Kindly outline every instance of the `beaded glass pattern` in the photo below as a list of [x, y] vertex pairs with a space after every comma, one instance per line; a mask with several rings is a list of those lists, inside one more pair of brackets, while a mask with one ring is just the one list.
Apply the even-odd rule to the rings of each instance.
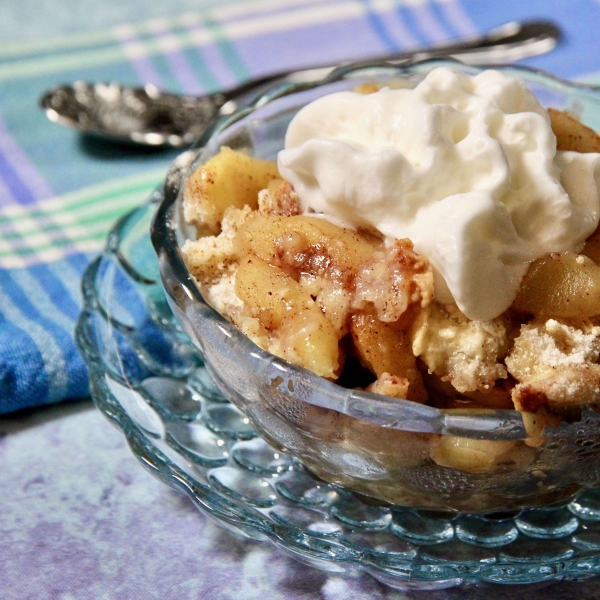
[[152, 201], [123, 218], [112, 230], [104, 253], [91, 264], [83, 280], [84, 304], [76, 335], [89, 367], [92, 395], [98, 408], [123, 431], [136, 458], [159, 479], [187, 494], [199, 509], [224, 526], [258, 540], [268, 540], [289, 555], [317, 568], [340, 573], [365, 572], [389, 586], [404, 589], [440, 589], [463, 584], [500, 583], [522, 584], [563, 579], [581, 579], [600, 573], [600, 490], [589, 490], [565, 506], [494, 514], [490, 516], [422, 511], [382, 504], [316, 478], [291, 457], [270, 447], [255, 431], [248, 418], [222, 396], [207, 373], [201, 355], [179, 328], [166, 301], [147, 230], [162, 193], [158, 191]]

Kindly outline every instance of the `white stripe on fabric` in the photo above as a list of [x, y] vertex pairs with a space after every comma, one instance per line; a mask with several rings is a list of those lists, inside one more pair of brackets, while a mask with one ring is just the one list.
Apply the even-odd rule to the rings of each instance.
[[[239, 37], [261, 32], [261, 24], [265, 19], [268, 24], [269, 30], [273, 30], [273, 20], [280, 18], [284, 25], [288, 23], [290, 14], [297, 16], [299, 12], [310, 13], [322, 10], [337, 12], [342, 9], [343, 16], [351, 16], [364, 14], [364, 10], [351, 10], [363, 8], [358, 0], [353, 0], [331, 3], [328, 7], [314, 0], [264, 0], [253, 4], [220, 8], [213, 8], [201, 13], [185, 13], [177, 18], [177, 23], [184, 27], [196, 26], [194, 43], [202, 45], [215, 42], [212, 30], [204, 26], [205, 20], [207, 16], [219, 21], [225, 32], [229, 34], [228, 26], [233, 27], [234, 37]], [[144, 32], [155, 34], [173, 25], [173, 19], [165, 18], [154, 18], [140, 25], [126, 24], [115, 26], [112, 30], [112, 34], [118, 41], [126, 41]], [[257, 18], [251, 18], [244, 21], [250, 28], [242, 28], [238, 35], [236, 26], [242, 23], [227, 23], [227, 19], [254, 15], [261, 15]], [[148, 54], [144, 46], [152, 43], [156, 40], [144, 40], [141, 44], [142, 48], [135, 47], [132, 51], [132, 58], [146, 58]], [[387, 4], [389, 0], [373, 0], [374, 5]], [[290, 12], [281, 12], [282, 8], [288, 9], [298, 7], [298, 11]], [[265, 11], [274, 9], [276, 13], [264, 15]], [[309, 19], [308, 24], [314, 21]], [[181, 48], [181, 40], [178, 47]], [[351, 12], [347, 13], [349, 7]]]
[[65, 72], [98, 66], [118, 63], [123, 60], [123, 53], [121, 47], [109, 47], [99, 49], [79, 51], [53, 55], [48, 55], [0, 64], [0, 80], [23, 79], [34, 76]]
[[420, 46], [421, 43], [404, 21], [400, 10], [396, 10], [394, 16], [394, 28], [397, 32], [395, 38], [397, 38], [403, 49], [408, 50]]
[[[348, 1], [332, 4], [323, 4], [307, 9], [279, 14], [265, 16], [240, 22], [221, 23], [220, 28], [229, 41], [279, 31], [298, 29], [309, 26], [345, 20], [351, 18], [357, 18], [365, 16], [368, 11], [364, 5], [355, 1]], [[194, 43], [200, 45], [210, 43], [214, 33], [206, 30], [199, 30], [191, 33]], [[389, 0], [372, 0], [370, 7], [380, 13], [390, 8]], [[401, 0], [398, 4], [416, 5], [427, 1], [426, 0]]]
[[48, 262], [47, 267], [57, 279], [59, 279], [66, 290], [77, 306], [81, 306], [81, 281], [82, 273], [68, 262], [63, 260], [59, 262], [49, 263]]
[[[305, 26], [343, 20], [348, 18], [364, 16], [368, 11], [362, 4], [355, 1], [348, 1], [325, 5], [321, 4], [309, 9], [271, 15], [250, 19], [242, 22], [220, 23], [220, 29], [228, 40], [233, 40], [276, 31], [283, 31], [291, 29], [298, 29]], [[215, 41], [215, 34], [212, 30], [205, 27], [199, 22], [199, 28], [194, 31], [190, 32], [191, 41], [197, 45], [206, 45]], [[373, 0], [371, 4], [378, 12], [391, 7], [389, 0]], [[123, 26], [115, 31], [115, 35], [122, 40], [131, 34], [131, 27]], [[139, 58], [148, 56], [147, 50], [139, 50]]]
[[[277, 0], [233, 1], [220, 0], [213, 2], [213, 6], [207, 6], [204, 11], [192, 12], [186, 12], [174, 17], [164, 19], [171, 26], [181, 25], [185, 26], [194, 20], [200, 22], [203, 16], [210, 12], [213, 17], [220, 20], [241, 19], [246, 17], [271, 11], [280, 12], [291, 8], [317, 6], [323, 3], [322, 0]], [[15, 56], [56, 50], [84, 48], [109, 43], [113, 35], [112, 30], [78, 32], [51, 39], [8, 42], [0, 45], [0, 56]], [[138, 33], [153, 29], [155, 17], [135, 26]], [[418, 2], [425, 2], [429, 0], [395, 0], [395, 5], [409, 5]]]
[[0, 259], [0, 266], [7, 269], [25, 268], [37, 264], [57, 261], [74, 254], [83, 253], [97, 253], [104, 247], [106, 239], [105, 234], [96, 239], [89, 239], [76, 242], [66, 247], [52, 247], [28, 256], [10, 255]]
[[[241, 22], [227, 23], [222, 23], [220, 29], [228, 40], [240, 39], [272, 32], [301, 28], [306, 26], [344, 20], [348, 18], [365, 16], [366, 12], [365, 7], [354, 2], [345, 2], [340, 4], [330, 5], [323, 5], [305, 11], [273, 15]], [[190, 36], [195, 44], [201, 45], [212, 43], [215, 36], [212, 31], [204, 29], [191, 32]]]
[[[35, 209], [47, 213], [65, 210], [74, 210], [78, 203], [91, 199], [95, 196], [117, 193], [121, 189], [133, 186], [141, 186], [147, 183], [150, 186], [157, 186], [165, 176], [165, 168], [157, 169], [149, 171], [88, 186], [84, 188], [45, 200], [36, 205]], [[29, 217], [31, 213], [31, 208], [18, 205], [12, 205], [0, 208], [0, 218], [5, 217], [13, 219], [23, 216]]]
[[410, 7], [420, 30], [425, 34], [427, 41], [436, 43], [445, 41], [452, 37], [440, 24], [428, 4], [420, 2]]
[[[7, 268], [12, 268], [56, 260], [80, 252], [96, 251], [101, 248], [111, 227], [117, 218], [123, 214], [128, 207], [120, 205], [122, 210], [103, 215], [90, 225], [74, 223], [67, 226], [63, 226], [60, 231], [61, 239], [57, 242], [56, 238], [41, 229], [22, 237], [0, 239], [0, 266]], [[136, 207], [139, 203], [139, 198], [131, 205]], [[93, 242], [88, 246], [87, 241]]]
[[80, 48], [110, 42], [111, 38], [109, 32], [105, 31], [91, 31], [74, 33], [57, 38], [32, 40], [9, 42], [4, 44], [0, 44], [0, 58], [9, 57], [13, 57], [40, 52], [46, 53], [51, 51], [68, 49], [69, 48]]
[[164, 54], [169, 64], [171, 73], [177, 80], [183, 93], [192, 94], [204, 89], [196, 75], [195, 69], [191, 66], [184, 53], [186, 46], [184, 42], [188, 35], [188, 31], [173, 33], [168, 23], [164, 20], [156, 19], [151, 30], [157, 36], [154, 41]]
[[[72, 53], [29, 59], [0, 66], [0, 80], [4, 80], [54, 72], [59, 72], [119, 62], [126, 50], [129, 60], [142, 60], [150, 55], [158, 54], [159, 50], [150, 40], [146, 48], [142, 42], [128, 42], [117, 48], [107, 48], [90, 51], [83, 50], [76, 54]], [[366, 11], [365, 7], [354, 2], [342, 2], [336, 4], [313, 6], [298, 11], [265, 16], [241, 22], [221, 23], [220, 30], [229, 41], [277, 31], [283, 32], [314, 25], [345, 20], [364, 16]], [[216, 39], [221, 39], [212, 31], [203, 29], [194, 32], [182, 44], [186, 47], [194, 45], [204, 46], [214, 43]], [[380, 4], [385, 4], [388, 0], [373, 0], [372, 5], [377, 11]], [[415, 0], [401, 0], [401, 4], [415, 6]], [[118, 35], [122, 35], [126, 32], [122, 29]], [[425, 0], [417, 0], [421, 3]]]
[[40, 324], [26, 317], [4, 290], [0, 281], [0, 305], [2, 313], [11, 323], [23, 331], [36, 341], [36, 345], [42, 357], [46, 370], [46, 378], [48, 382], [48, 396], [55, 398], [64, 398], [67, 390], [68, 383], [67, 366], [59, 345], [50, 333]]
[[129, 60], [133, 61], [148, 57], [150, 54], [147, 50], [145, 44], [138, 41], [125, 41], [121, 40], [116, 36], [119, 41], [122, 41], [122, 45], [121, 47], [126, 58]]
[[414, 36], [410, 30], [404, 23], [399, 10], [399, 5], [404, 3], [397, 0], [363, 0], [362, 4], [367, 10], [371, 18], [377, 18], [383, 16], [379, 13], [385, 13], [385, 20], [381, 24], [385, 31], [385, 35], [401, 49], [406, 50], [419, 45], [419, 41]]
[[[276, 11], [287, 10], [297, 6], [318, 5], [323, 3], [322, 0], [259, 0], [254, 2], [236, 6], [215, 7], [209, 10], [212, 17], [222, 21], [241, 18], [254, 14], [264, 13], [270, 11]], [[196, 18], [199, 13], [192, 13]], [[182, 16], [190, 17], [189, 13]]]
[[147, 42], [142, 42], [137, 39], [138, 32], [138, 28], [132, 25], [126, 24], [113, 28], [112, 32], [115, 39], [122, 43], [122, 49], [127, 59], [134, 61], [140, 59], [147, 58], [150, 54], [147, 49]]
[[[34, 276], [26, 269], [16, 269], [11, 273], [13, 280], [22, 290], [26, 290], [28, 296], [35, 299], [34, 303], [37, 310], [43, 317], [52, 322], [58, 327], [62, 329], [67, 336], [71, 336], [74, 328], [74, 322], [62, 312], [58, 306], [47, 293], [44, 288]], [[71, 301], [75, 302], [75, 298], [71, 297]]]
[[[73, 33], [56, 38], [8, 42], [0, 45], [0, 57], [5, 57], [24, 55], [39, 52], [47, 53], [51, 51], [58, 51], [66, 49], [78, 49], [111, 42], [112, 36], [110, 31], [102, 30], [100, 31], [89, 31]], [[258, 0], [254, 2], [246, 0], [213, 0], [213, 10], [215, 4], [219, 6], [215, 9], [236, 16], [242, 16], [259, 12], [273, 8], [285, 7], [289, 5], [306, 4], [313, 4], [316, 0]], [[177, 24], [182, 17], [186, 18], [191, 14], [196, 15], [200, 13], [184, 13], [183, 15], [169, 18], [170, 23]], [[138, 27], [143, 30], [145, 23], [141, 23]], [[205, 10], [211, 10], [210, 5]]]
[[43, 246], [55, 244], [55, 238], [44, 232], [38, 229], [37, 232], [29, 236], [25, 239], [20, 238], [12, 239], [3, 236], [0, 240], [0, 265], [3, 265], [5, 256], [4, 255], [15, 253], [26, 253], [26, 251], [34, 251], [34, 245]]
[[157, 54], [161, 51], [153, 39], [141, 41], [138, 37], [138, 33], [136, 28], [130, 25], [117, 26], [114, 31], [116, 39], [121, 42], [121, 47], [126, 58], [130, 61], [140, 80], [158, 87], [163, 87], [162, 79], [149, 57], [151, 55]]
[[157, 45], [161, 52], [166, 54], [168, 53], [179, 52], [184, 49], [181, 38], [177, 36], [182, 34], [175, 34], [170, 31], [167, 24], [163, 22], [160, 28], [156, 28], [151, 32], [158, 36], [152, 41]]
[[[71, 215], [67, 215], [56, 222], [61, 225], [60, 232], [63, 239], [63, 244], [73, 242], [85, 236], [94, 237], [98, 232], [107, 231], [107, 224], [112, 224], [115, 214], [111, 213], [89, 225], [80, 225]], [[56, 239], [43, 230], [38, 229], [23, 238], [30, 250], [34, 250], [38, 247], [43, 245], [56, 243]], [[13, 251], [14, 247], [12, 240], [0, 239], [0, 257], [3, 252], [8, 252]]]
[[[46, 202], [33, 213], [25, 207], [10, 206], [10, 215], [0, 213], [0, 217], [4, 217], [4, 223], [0, 218], [0, 266], [7, 268], [16, 268], [55, 260], [80, 252], [89, 252], [101, 249], [110, 228], [116, 219], [127, 211], [144, 202], [163, 176], [163, 170], [157, 170], [143, 175], [130, 177], [111, 182], [90, 187]], [[119, 188], [123, 188], [123, 192], [119, 194]], [[57, 210], [54, 214], [49, 210]], [[88, 220], [94, 221], [87, 225]], [[103, 195], [109, 196], [104, 200]]]
[[[56, 260], [80, 252], [98, 251], [102, 246], [106, 235], [116, 218], [145, 200], [165, 174], [162, 169], [94, 186], [44, 202], [33, 210], [25, 206], [13, 205], [0, 212], [0, 267], [15, 268]], [[82, 222], [95, 217], [95, 222], [88, 224]], [[94, 203], [95, 195], [100, 199]], [[105, 200], [102, 196], [112, 196]]]
[[[135, 206], [145, 199], [148, 194], [144, 192], [137, 191], [121, 195], [108, 200], [103, 200], [90, 205], [77, 206], [68, 211], [60, 212], [53, 215], [51, 221], [49, 215], [29, 219], [25, 218], [10, 222], [10, 229], [20, 235], [27, 235], [38, 232], [42, 232], [50, 224], [61, 228], [78, 223], [82, 218], [86, 219], [90, 217], [96, 216], [100, 219], [107, 218], [113, 219], [116, 214], [122, 213], [130, 207]], [[0, 237], [0, 248], [3, 241]], [[2, 224], [0, 222], [0, 231]]]
[[436, 0], [445, 17], [455, 31], [459, 36], [470, 37], [477, 35], [479, 31], [461, 4], [460, 0]]
[[369, 0], [369, 5], [377, 9], [377, 11], [386, 12], [390, 11], [396, 8], [398, 1], [396, 0]]

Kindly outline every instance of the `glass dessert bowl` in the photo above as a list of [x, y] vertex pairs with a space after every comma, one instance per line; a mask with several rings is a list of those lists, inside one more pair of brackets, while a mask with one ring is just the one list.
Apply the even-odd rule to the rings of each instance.
[[[595, 405], [590, 403], [553, 411], [551, 418], [515, 410], [487, 408], [442, 408], [344, 387], [262, 350], [207, 303], [184, 261], [181, 250], [186, 240], [196, 238], [195, 228], [187, 225], [183, 216], [183, 186], [195, 170], [218, 154], [223, 145], [261, 159], [273, 160], [283, 147], [284, 135], [293, 116], [309, 102], [336, 91], [353, 90], [359, 85], [393, 81], [395, 87], [412, 87], [435, 67], [446, 64], [470, 74], [482, 71], [453, 62], [435, 60], [398, 67], [371, 64], [340, 69], [319, 84], [286, 84], [273, 89], [251, 106], [216, 122], [194, 149], [179, 157], [166, 179], [164, 199], [154, 219], [152, 237], [169, 303], [182, 327], [202, 353], [207, 368], [219, 389], [250, 418], [262, 436], [272, 445], [289, 452], [319, 477], [381, 501], [415, 508], [469, 512], [493, 512], [566, 503], [581, 490], [600, 484], [600, 451], [599, 416]], [[577, 111], [583, 122], [595, 128], [600, 121], [600, 96], [593, 89], [564, 82], [533, 70], [517, 67], [499, 67], [525, 82], [544, 106]]]

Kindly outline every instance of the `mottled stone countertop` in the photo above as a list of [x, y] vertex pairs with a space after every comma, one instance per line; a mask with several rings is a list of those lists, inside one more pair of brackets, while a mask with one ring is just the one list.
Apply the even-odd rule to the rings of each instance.
[[283, 556], [270, 543], [250, 541], [221, 529], [200, 513], [184, 495], [172, 490], [145, 471], [129, 450], [123, 436], [87, 401], [5, 417], [0, 420], [0, 491], [0, 599], [5, 600], [71, 600], [234, 599], [305, 600], [312, 599], [345, 600], [349, 598], [454, 600], [513, 599], [526, 595], [528, 600], [595, 600], [600, 598], [600, 578], [577, 583], [559, 583], [541, 588], [496, 586], [484, 589], [453, 589], [435, 592], [398, 592], [385, 587], [369, 577], [345, 578], [320, 572]]

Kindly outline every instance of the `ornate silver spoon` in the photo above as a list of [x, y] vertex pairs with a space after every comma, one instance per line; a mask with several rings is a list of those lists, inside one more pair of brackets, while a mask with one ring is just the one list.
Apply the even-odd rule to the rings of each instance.
[[[229, 90], [199, 97], [178, 95], [164, 92], [152, 85], [136, 88], [114, 83], [89, 83], [80, 81], [67, 85], [59, 85], [47, 91], [40, 99], [41, 106], [50, 120], [87, 134], [91, 134], [115, 141], [154, 146], [164, 145], [178, 147], [191, 144], [217, 113], [229, 114], [274, 82], [302, 82], [320, 79], [340, 65], [317, 67], [275, 74], [245, 83]], [[485, 35], [456, 42], [378, 58], [377, 61], [385, 61], [396, 64], [404, 61], [439, 56], [454, 56], [469, 64], [504, 63], [544, 53], [553, 49], [560, 38], [560, 30], [553, 23], [542, 21], [532, 21], [523, 23], [512, 22], [491, 30]]]

